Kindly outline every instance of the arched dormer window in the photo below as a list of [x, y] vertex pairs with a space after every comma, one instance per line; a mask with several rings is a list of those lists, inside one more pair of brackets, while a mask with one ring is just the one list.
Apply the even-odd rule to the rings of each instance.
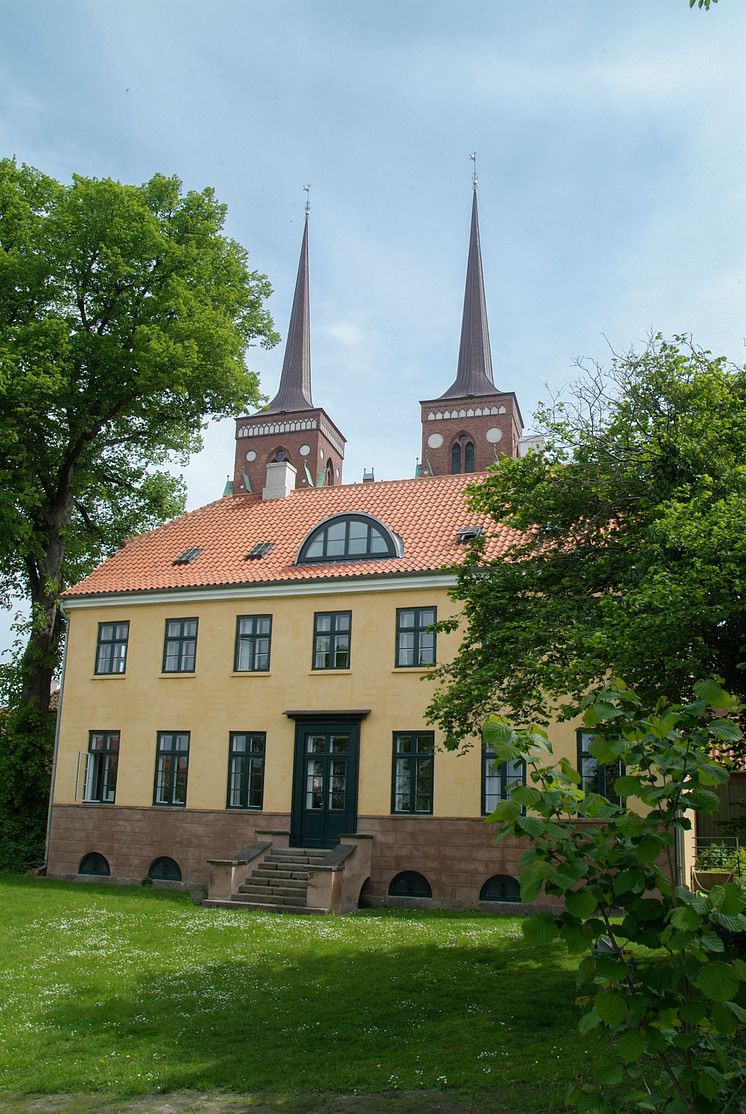
[[451, 450], [451, 470], [452, 474], [467, 473], [473, 473], [475, 469], [475, 448], [474, 443], [467, 434], [462, 433], [454, 440]]
[[376, 519], [362, 514], [346, 514], [329, 519], [314, 528], [301, 545], [296, 564], [344, 562], [362, 560], [384, 559], [401, 556], [403, 551], [401, 540]]

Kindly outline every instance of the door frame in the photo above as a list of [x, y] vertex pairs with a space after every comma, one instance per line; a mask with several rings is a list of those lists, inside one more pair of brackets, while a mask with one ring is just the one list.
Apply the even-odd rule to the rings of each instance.
[[355, 768], [354, 785], [347, 787], [350, 802], [351, 828], [350, 835], [356, 831], [357, 819], [358, 790], [360, 775], [360, 726], [363, 719], [369, 714], [369, 710], [356, 710], [344, 711], [287, 711], [286, 715], [295, 721], [294, 754], [292, 781], [292, 795], [290, 829], [290, 846], [304, 846], [301, 842], [305, 793], [304, 776], [304, 762], [305, 758], [304, 737], [308, 728], [333, 732], [344, 729], [349, 731], [351, 745], [355, 755]]

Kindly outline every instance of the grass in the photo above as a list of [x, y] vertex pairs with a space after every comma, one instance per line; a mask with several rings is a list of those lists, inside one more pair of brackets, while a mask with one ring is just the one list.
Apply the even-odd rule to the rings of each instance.
[[585, 1073], [589, 1049], [578, 1035], [573, 997], [575, 963], [560, 944], [540, 949], [524, 944], [518, 918], [491, 918], [475, 913], [369, 912], [346, 918], [302, 917], [202, 909], [183, 894], [2, 875], [0, 883], [0, 1092], [101, 1092], [123, 1096], [182, 1090], [296, 1094], [437, 1090], [477, 1097], [491, 1095], [503, 1106], [533, 1112], [561, 1106], [567, 1084]]

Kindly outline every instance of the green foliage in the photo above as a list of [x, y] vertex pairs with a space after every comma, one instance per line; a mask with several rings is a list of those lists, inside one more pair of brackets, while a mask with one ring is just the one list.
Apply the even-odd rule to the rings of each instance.
[[[728, 690], [746, 696], [746, 531], [746, 372], [693, 347], [681, 336], [670, 343], [656, 336], [644, 351], [614, 358], [609, 372], [586, 366], [569, 402], [539, 412], [546, 447], [519, 459], [503, 458], [486, 479], [471, 489], [470, 506], [520, 531], [504, 556], [492, 561], [485, 557], [484, 543], [471, 546], [469, 561], [458, 570], [454, 597], [463, 604], [463, 639], [455, 659], [433, 671], [440, 684], [428, 711], [453, 748], [480, 731], [485, 716], [504, 711], [512, 720], [549, 722], [563, 701], [566, 715], [577, 709], [585, 693], [611, 675], [623, 676], [650, 709], [660, 694], [672, 700], [690, 697], [692, 677], [722, 676]], [[723, 725], [714, 729], [725, 752], [734, 742]], [[595, 713], [601, 722], [610, 709], [598, 707]]]
[[689, 6], [691, 10], [695, 5], [700, 9], [704, 8], [704, 9], [709, 11], [712, 4], [717, 4], [718, 0], [689, 0]]
[[689, 1114], [737, 1114], [746, 1095], [746, 962], [738, 958], [736, 941], [746, 940], [746, 894], [738, 884], [715, 886], [709, 894], [691, 893], [676, 876], [676, 843], [689, 828], [691, 811], [713, 812], [719, 799], [706, 788], [728, 776], [710, 757], [719, 737], [712, 727], [720, 722], [739, 730], [722, 713], [738, 714], [739, 703], [710, 681], [694, 685], [694, 700], [682, 706], [660, 702], [647, 716], [637, 695], [617, 680], [582, 700], [584, 725], [596, 731], [591, 750], [600, 762], [619, 761], [627, 772], [614, 783], [622, 803], [584, 792], [562, 762], [552, 762], [550, 741], [543, 727], [514, 732], [504, 720], [490, 720], [485, 728], [498, 761], [524, 757], [533, 788], [531, 826], [524, 825], [513, 797], [501, 804], [495, 817], [504, 821], [497, 838], [529, 835], [532, 843], [520, 859], [522, 900], [531, 902], [541, 890], [565, 904], [562, 915], [541, 914], [525, 919], [525, 938], [538, 944], [562, 937], [572, 952], [585, 953], [578, 970], [578, 1003], [585, 1008], [579, 1026], [582, 1035], [593, 1033], [600, 1054], [595, 1066], [595, 1080], [573, 1089], [568, 1100], [581, 1111], [617, 1114], [621, 1111], [682, 1111]]
[[[140, 187], [76, 176], [68, 186], [7, 158], [0, 163], [0, 598], [25, 597], [31, 608], [28, 643], [16, 669], [7, 674], [1, 696], [16, 712], [4, 737], [2, 764], [15, 763], [9, 749], [15, 747], [24, 765], [38, 751], [38, 763], [49, 766], [48, 735], [43, 725], [48, 709], [51, 677], [58, 663], [61, 629], [58, 601], [63, 588], [81, 578], [131, 536], [155, 526], [183, 510], [183, 483], [164, 468], [198, 447], [204, 419], [238, 412], [259, 399], [257, 378], [243, 362], [250, 343], [272, 344], [276, 339], [264, 302], [271, 290], [265, 277], [248, 270], [246, 250], [222, 234], [225, 211], [210, 189], [182, 194], [178, 179], [157, 175]], [[45, 782], [27, 768], [35, 796], [45, 801]]]

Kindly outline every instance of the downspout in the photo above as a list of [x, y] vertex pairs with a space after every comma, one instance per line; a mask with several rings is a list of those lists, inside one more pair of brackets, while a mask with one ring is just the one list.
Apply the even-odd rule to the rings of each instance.
[[45, 843], [45, 867], [48, 862], [52, 816], [52, 806], [54, 795], [60, 728], [64, 690], [65, 672], [69, 632], [69, 620], [61, 600], [59, 606], [61, 615], [66, 625], [66, 629], [61, 672], [60, 677], [60, 686], [55, 729], [48, 810]]

